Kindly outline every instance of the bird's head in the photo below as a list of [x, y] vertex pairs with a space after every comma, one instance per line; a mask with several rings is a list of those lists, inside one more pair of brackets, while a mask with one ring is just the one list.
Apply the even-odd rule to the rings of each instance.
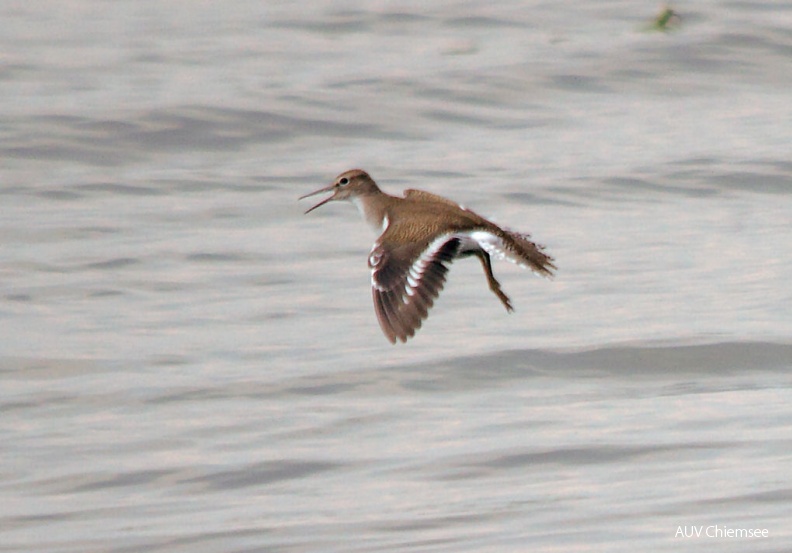
[[338, 175], [331, 185], [320, 189], [300, 197], [300, 200], [325, 192], [332, 192], [331, 196], [323, 200], [306, 211], [306, 214], [331, 201], [348, 200], [357, 195], [364, 194], [376, 189], [376, 185], [369, 175], [365, 171], [358, 169], [352, 169]]

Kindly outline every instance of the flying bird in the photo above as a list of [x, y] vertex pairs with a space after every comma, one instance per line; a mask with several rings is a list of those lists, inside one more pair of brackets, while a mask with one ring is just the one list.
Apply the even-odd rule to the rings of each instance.
[[306, 214], [331, 201], [347, 200], [355, 204], [364, 219], [379, 235], [369, 255], [368, 264], [371, 271], [372, 294], [376, 314], [382, 331], [391, 343], [406, 342], [418, 330], [444, 285], [449, 264], [456, 259], [475, 255], [480, 260], [490, 289], [509, 312], [514, 311], [511, 302], [492, 273], [491, 256], [512, 261], [542, 276], [551, 277], [556, 267], [542, 246], [531, 241], [529, 235], [505, 229], [448, 199], [425, 191], [409, 189], [400, 197], [384, 193], [364, 170], [352, 169], [337, 176], [332, 184], [298, 198], [305, 198], [326, 192], [333, 194], [307, 210]]

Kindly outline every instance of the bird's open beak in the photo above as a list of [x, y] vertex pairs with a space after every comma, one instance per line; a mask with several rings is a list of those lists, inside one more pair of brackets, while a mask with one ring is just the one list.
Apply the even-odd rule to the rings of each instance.
[[[334, 191], [336, 185], [331, 185], [300, 197], [299, 200], [313, 196], [321, 193]], [[335, 196], [334, 194], [304, 212], [306, 214], [329, 202], [333, 200]]]

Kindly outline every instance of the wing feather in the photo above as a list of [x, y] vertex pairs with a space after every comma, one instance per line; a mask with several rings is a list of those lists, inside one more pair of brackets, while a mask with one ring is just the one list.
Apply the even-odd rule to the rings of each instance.
[[376, 242], [369, 258], [369, 263], [372, 273], [372, 292], [375, 311], [384, 334], [393, 344], [398, 340], [404, 342], [420, 328], [435, 300], [444, 286], [449, 263], [458, 255], [461, 240], [452, 234], [446, 234], [434, 240], [423, 248], [418, 244], [413, 243], [391, 248], [381, 241]]

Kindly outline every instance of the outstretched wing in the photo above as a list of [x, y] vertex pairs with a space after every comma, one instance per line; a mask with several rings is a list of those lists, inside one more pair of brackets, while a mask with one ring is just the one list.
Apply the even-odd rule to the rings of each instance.
[[392, 343], [396, 343], [397, 339], [404, 342], [415, 334], [444, 286], [448, 265], [459, 253], [460, 239], [452, 234], [444, 234], [428, 244], [410, 243], [391, 246], [378, 239], [369, 255], [369, 265], [372, 276], [372, 294], [376, 314], [383, 332]]

